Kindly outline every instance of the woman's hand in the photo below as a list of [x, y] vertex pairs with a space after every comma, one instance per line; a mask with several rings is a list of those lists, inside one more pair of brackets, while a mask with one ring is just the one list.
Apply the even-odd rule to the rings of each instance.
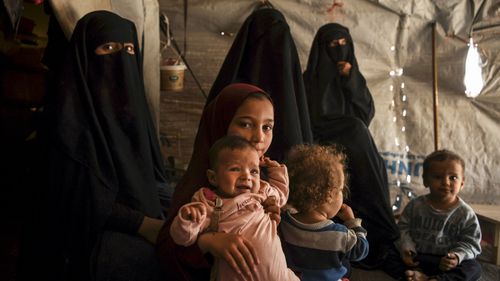
[[410, 267], [414, 267], [418, 265], [419, 263], [414, 261], [414, 257], [417, 255], [415, 253], [409, 250], [404, 250], [406, 251], [402, 251], [401, 256], [403, 261], [406, 265]]
[[276, 198], [273, 196], [269, 196], [262, 204], [265, 211], [269, 215], [270, 219], [274, 221], [278, 224], [280, 223], [281, 219], [281, 218], [280, 214], [281, 210], [276, 201]]
[[240, 235], [220, 232], [208, 232], [210, 233], [205, 233], [199, 236], [198, 241], [198, 245], [203, 252], [210, 252], [214, 257], [223, 259], [239, 274], [251, 280], [257, 264], [261, 263], [260, 262], [254, 249], [250, 242]]
[[157, 219], [145, 216], [144, 217], [143, 221], [138, 230], [138, 234], [145, 238], [148, 241], [153, 244], [156, 244], [157, 238], [159, 233], [162, 228], [162, 227], [165, 222], [164, 220]]
[[352, 66], [349, 62], [343, 61], [341, 61], [337, 63], [337, 65], [338, 69], [341, 76], [349, 76]]

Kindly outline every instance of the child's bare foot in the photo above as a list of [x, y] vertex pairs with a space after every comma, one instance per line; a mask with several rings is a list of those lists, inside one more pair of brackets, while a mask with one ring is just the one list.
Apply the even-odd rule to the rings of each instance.
[[415, 270], [407, 270], [405, 273], [406, 277], [408, 281], [427, 281], [436, 280], [434, 279], [429, 279], [429, 277], [423, 273], [419, 271]]

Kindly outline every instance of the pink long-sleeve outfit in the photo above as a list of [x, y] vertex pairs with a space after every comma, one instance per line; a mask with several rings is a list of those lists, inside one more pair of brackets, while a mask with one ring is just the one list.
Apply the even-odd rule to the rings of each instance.
[[[240, 234], [251, 242], [261, 263], [256, 266], [255, 280], [291, 280], [300, 280], [287, 266], [280, 239], [278, 235], [276, 222], [270, 219], [269, 215], [265, 213], [262, 204], [264, 200], [271, 196], [275, 197], [279, 206], [283, 206], [288, 198], [288, 176], [286, 166], [282, 165], [278, 167], [272, 167], [268, 169], [269, 175], [269, 182], [260, 180], [261, 187], [258, 193], [245, 193], [232, 198], [222, 199], [222, 204], [217, 231], [222, 232]], [[195, 243], [199, 234], [208, 230], [213, 217], [217, 195], [211, 190], [207, 188], [202, 188], [194, 194], [192, 202], [183, 206], [171, 225], [170, 233], [176, 244], [187, 246]], [[198, 223], [183, 219], [180, 215], [181, 210], [188, 205], [202, 204], [206, 206], [207, 213]], [[222, 259], [216, 262], [216, 281], [231, 280], [239, 280], [239, 275]]]

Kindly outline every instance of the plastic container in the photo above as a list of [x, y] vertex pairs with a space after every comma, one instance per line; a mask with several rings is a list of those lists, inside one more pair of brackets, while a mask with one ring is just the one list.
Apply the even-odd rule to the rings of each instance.
[[160, 72], [161, 90], [168, 91], [182, 91], [184, 86], [184, 76], [186, 67], [183, 63], [175, 65], [160, 65]]

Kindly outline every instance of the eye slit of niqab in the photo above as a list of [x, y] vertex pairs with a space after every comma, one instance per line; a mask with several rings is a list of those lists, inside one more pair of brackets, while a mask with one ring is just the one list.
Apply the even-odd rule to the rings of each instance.
[[135, 55], [135, 49], [134, 44], [129, 42], [125, 43], [113, 42], [108, 42], [99, 46], [95, 49], [95, 53], [98, 55], [106, 55], [110, 54], [115, 53], [123, 49], [129, 54], [131, 55]]
[[330, 42], [329, 46], [332, 47], [342, 46], [347, 44], [347, 40], [344, 38], [338, 38], [340, 39], [335, 39]]
[[133, 43], [127, 43], [129, 42], [123, 44], [123, 45], [126, 52], [131, 55], [135, 55], [135, 48]]
[[95, 53], [98, 55], [104, 55], [111, 54], [117, 52], [121, 49], [122, 49], [122, 44], [117, 42], [107, 42], [103, 44], [102, 44], [95, 49]]

